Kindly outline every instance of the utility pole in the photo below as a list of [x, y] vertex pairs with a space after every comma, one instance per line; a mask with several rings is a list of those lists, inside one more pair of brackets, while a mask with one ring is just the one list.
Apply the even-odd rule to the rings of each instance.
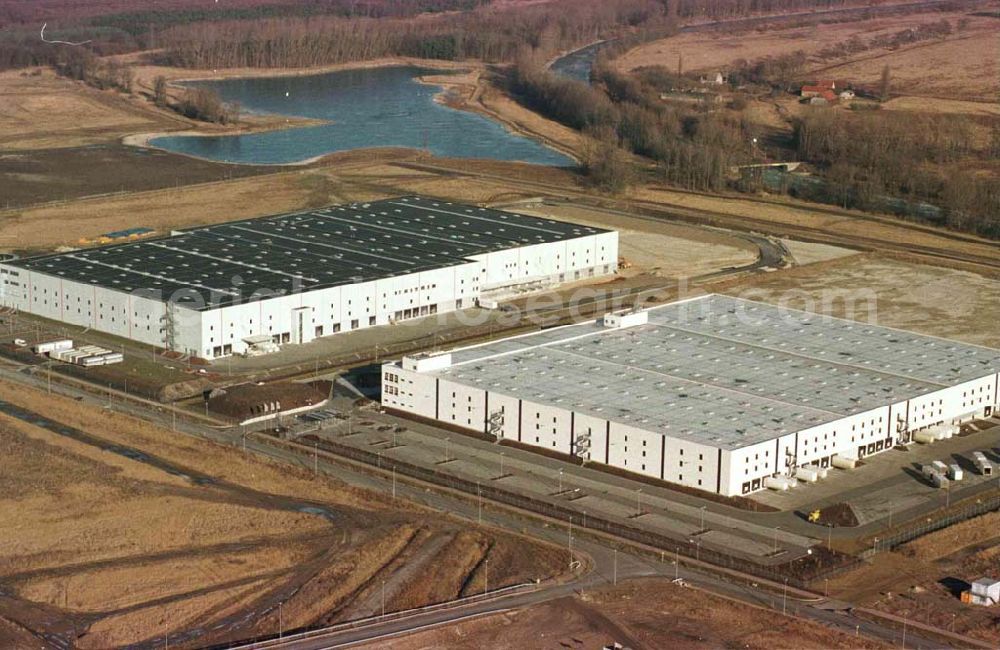
[[484, 595], [488, 593], [488, 572], [489, 560], [487, 559], [485, 560], [484, 587]]
[[698, 530], [705, 531], [705, 516], [706, 506], [701, 506], [700, 509], [701, 518], [700, 523], [700, 529]]
[[482, 496], [481, 487], [478, 481], [477, 483], [477, 489], [478, 511], [478, 523], [482, 525]]
[[782, 612], [784, 616], [787, 610], [786, 606], [787, 602], [787, 585], [788, 579], [784, 578], [783, 591], [782, 608]]
[[640, 517], [643, 513], [642, 514], [641, 500], [642, 488], [637, 488], [636, 495], [637, 501], [637, 505], [636, 518]]
[[675, 547], [675, 580], [679, 580], [679, 547]]
[[392, 497], [395, 501], [396, 497], [396, 467], [394, 464], [392, 467]]
[[314, 442], [314, 475], [318, 477], [318, 444]]
[[382, 582], [381, 595], [381, 616], [384, 620], [386, 607], [385, 606], [385, 581], [383, 578]]
[[613, 585], [617, 585], [617, 549], [613, 549]]

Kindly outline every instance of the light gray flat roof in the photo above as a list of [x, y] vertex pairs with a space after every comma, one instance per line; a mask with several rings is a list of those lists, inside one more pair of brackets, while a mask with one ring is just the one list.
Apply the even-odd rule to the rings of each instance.
[[717, 295], [712, 295], [649, 309], [649, 324], [614, 330], [589, 322], [452, 351], [452, 367], [430, 374], [541, 404], [547, 404], [676, 437], [732, 450], [991, 374], [1000, 370], [1000, 351], [908, 332]]

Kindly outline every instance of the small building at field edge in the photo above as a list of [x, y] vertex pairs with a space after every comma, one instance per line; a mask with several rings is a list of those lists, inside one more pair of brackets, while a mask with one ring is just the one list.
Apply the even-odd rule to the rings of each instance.
[[382, 403], [385, 408], [488, 435], [728, 496], [753, 493], [774, 477], [794, 477], [800, 468], [841, 466], [910, 441], [915, 431], [989, 415], [997, 409], [1000, 351], [903, 331], [717, 295], [710, 295], [633, 313], [611, 314], [595, 322], [585, 322], [432, 355], [414, 355], [382, 366]]

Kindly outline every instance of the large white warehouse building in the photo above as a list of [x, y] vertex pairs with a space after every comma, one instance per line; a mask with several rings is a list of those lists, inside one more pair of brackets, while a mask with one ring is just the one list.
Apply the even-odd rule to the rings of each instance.
[[801, 466], [830, 466], [835, 456], [857, 459], [910, 440], [913, 433], [932, 426], [990, 414], [997, 408], [1000, 351], [912, 333], [716, 295], [712, 295], [631, 314], [612, 314], [599, 321], [566, 326], [432, 356], [409, 357], [382, 367], [382, 403], [387, 408], [668, 481], [725, 495], [745, 494], [761, 489], [769, 477], [793, 475]]
[[254, 342], [305, 343], [316, 338], [474, 306], [481, 297], [615, 273], [618, 257], [617, 232], [535, 217], [417, 197], [404, 197], [376, 202], [339, 206], [221, 224], [175, 232], [168, 237], [0, 263], [0, 303], [21, 311], [209, 359], [245, 352]]

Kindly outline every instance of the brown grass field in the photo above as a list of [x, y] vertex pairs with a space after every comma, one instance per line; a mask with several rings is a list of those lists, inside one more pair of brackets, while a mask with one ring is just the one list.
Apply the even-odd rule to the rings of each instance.
[[[690, 33], [652, 42], [636, 47], [615, 61], [621, 70], [629, 71], [643, 66], [663, 65], [676, 70], [679, 55], [683, 54], [684, 70], [703, 72], [725, 69], [741, 59], [751, 61], [803, 51], [807, 54], [806, 75], [828, 78], [843, 78], [858, 84], [876, 84], [885, 65], [891, 67], [894, 95], [995, 103], [1000, 84], [997, 65], [1000, 58], [1000, 41], [996, 37], [1000, 22], [997, 18], [967, 15], [961, 12], [943, 12], [889, 17], [861, 21], [764, 30], [732, 34]], [[845, 41], [855, 35], [866, 40], [878, 35], [891, 34], [922, 23], [948, 19], [954, 27], [961, 18], [969, 19], [969, 28], [942, 41], [927, 40], [894, 50], [879, 49], [865, 51], [845, 60], [823, 60], [816, 55], [822, 48]], [[975, 108], [958, 104], [942, 105], [937, 110]], [[920, 111], [923, 105], [916, 103], [912, 107]]]
[[[496, 587], [559, 574], [565, 561], [557, 551], [513, 535], [459, 524], [406, 504], [285, 466], [249, 457], [235, 450], [171, 433], [135, 419], [0, 381], [2, 399], [97, 436], [107, 445], [122, 444], [181, 470], [180, 475], [4, 415], [0, 417], [0, 447], [6, 460], [0, 480], [0, 515], [6, 523], [0, 547], [0, 647], [36, 647], [65, 641], [81, 648], [101, 648], [143, 642], [162, 644], [164, 635], [171, 634], [170, 647], [199, 646], [277, 632], [277, 606], [282, 602], [283, 630], [371, 615], [370, 600], [374, 584], [387, 580], [387, 608], [395, 610], [454, 598], [476, 582], [476, 570], [482, 558], [491, 557], [490, 585]], [[412, 572], [438, 566], [435, 590], [394, 583], [404, 563]], [[329, 517], [301, 511], [306, 507], [325, 509]], [[210, 483], [185, 477], [211, 476]], [[452, 565], [444, 559], [468, 558]]]

